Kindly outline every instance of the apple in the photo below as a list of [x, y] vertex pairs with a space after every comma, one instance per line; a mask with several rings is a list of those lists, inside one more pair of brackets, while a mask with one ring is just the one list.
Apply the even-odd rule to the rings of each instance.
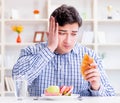
[[44, 90], [46, 91], [44, 92], [46, 96], [71, 96], [72, 90], [73, 90], [73, 86], [60, 86], [62, 87], [56, 86], [50, 86]]
[[60, 91], [59, 86], [49, 86], [46, 90], [47, 93], [55, 94], [59, 94]]

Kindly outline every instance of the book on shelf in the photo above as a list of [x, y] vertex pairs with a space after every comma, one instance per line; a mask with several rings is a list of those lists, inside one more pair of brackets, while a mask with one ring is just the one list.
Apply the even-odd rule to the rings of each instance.
[[5, 87], [6, 91], [14, 91], [14, 83], [12, 77], [8, 77], [10, 76], [6, 77], [5, 78]]
[[92, 43], [93, 42], [94, 34], [92, 31], [84, 31], [82, 36], [82, 40], [81, 43]]
[[5, 77], [5, 89], [6, 91], [10, 91], [9, 82], [8, 84], [8, 79], [9, 78]]
[[0, 92], [1, 94], [2, 90], [1, 87], [2, 89], [2, 84], [0, 82]]
[[98, 33], [97, 31], [98, 41], [100, 43], [106, 43], [106, 41], [105, 32], [99, 31]]
[[8, 77], [10, 88], [11, 91], [14, 91], [14, 83], [12, 77]]

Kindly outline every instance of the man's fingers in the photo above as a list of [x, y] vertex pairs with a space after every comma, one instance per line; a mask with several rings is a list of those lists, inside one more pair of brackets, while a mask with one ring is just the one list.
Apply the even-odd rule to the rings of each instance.
[[85, 71], [86, 76], [87, 75], [94, 72], [98, 72], [98, 69], [94, 69], [92, 68]]
[[55, 30], [55, 34], [58, 34], [58, 23], [56, 23]]
[[55, 25], [55, 20], [53, 16], [52, 18], [52, 32], [55, 33], [55, 27], [56, 23]]
[[91, 69], [86, 71], [85, 72], [85, 76], [86, 74], [85, 79], [87, 80], [94, 77], [100, 77], [100, 75], [98, 71], [98, 69]]
[[46, 32], [47, 38], [49, 36], [49, 32]]
[[86, 80], [94, 77], [99, 77], [99, 73], [94, 72], [92, 73], [91, 73], [87, 75], [86, 74], [86, 78], [85, 76]]
[[52, 27], [52, 17], [50, 17], [49, 22], [49, 33], [51, 31]]
[[50, 24], [49, 28], [49, 32], [52, 36], [52, 33], [54, 35], [58, 29], [58, 22], [56, 25], [55, 19], [52, 15], [50, 18], [50, 19], [49, 23], [50, 22], [49, 26]]
[[90, 82], [90, 83], [94, 81], [98, 81], [98, 78], [96, 77], [92, 77], [87, 79], [86, 80]]

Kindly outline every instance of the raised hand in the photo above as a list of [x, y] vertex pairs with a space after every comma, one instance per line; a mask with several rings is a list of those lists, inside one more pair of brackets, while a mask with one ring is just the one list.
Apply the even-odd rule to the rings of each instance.
[[49, 31], [47, 35], [48, 39], [48, 48], [53, 52], [54, 52], [58, 45], [58, 23], [55, 22], [55, 18], [51, 16], [50, 18], [49, 25]]

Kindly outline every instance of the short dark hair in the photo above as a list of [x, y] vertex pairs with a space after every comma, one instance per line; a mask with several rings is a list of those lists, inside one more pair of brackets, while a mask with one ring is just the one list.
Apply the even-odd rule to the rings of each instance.
[[72, 6], [68, 6], [64, 4], [62, 5], [56, 9], [55, 9], [51, 15], [52, 16], [54, 17], [56, 22], [59, 22], [57, 23], [61, 26], [65, 26], [63, 25], [69, 24], [78, 23], [79, 28], [82, 24], [82, 19], [79, 14], [77, 10]]

